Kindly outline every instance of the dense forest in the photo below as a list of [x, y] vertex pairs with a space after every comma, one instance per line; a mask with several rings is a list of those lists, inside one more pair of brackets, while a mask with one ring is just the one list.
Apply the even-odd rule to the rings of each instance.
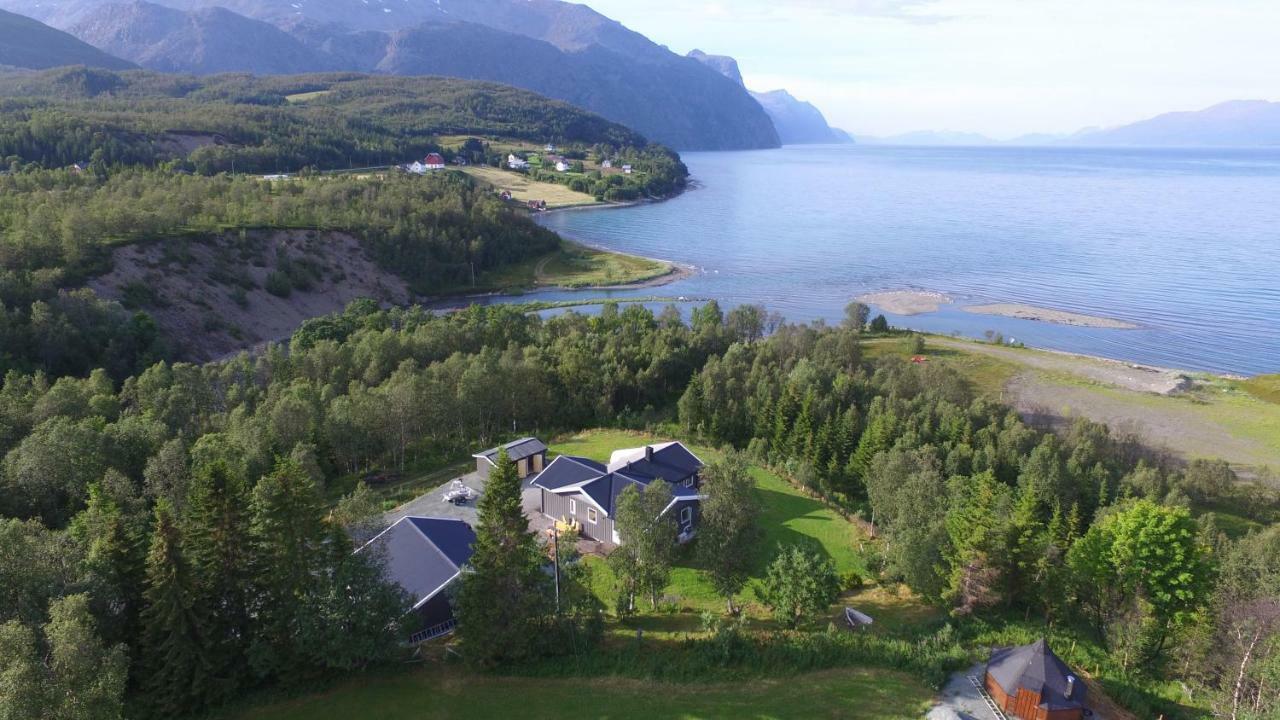
[[349, 74], [259, 77], [236, 75], [200, 77], [133, 71], [118, 72], [80, 67], [0, 76], [0, 157], [51, 168], [91, 162], [155, 165], [167, 162], [203, 174], [219, 172], [283, 173], [305, 168], [336, 169], [390, 165], [410, 161], [436, 148], [434, 139], [443, 135], [476, 135], [558, 143], [601, 144], [616, 148], [645, 148], [649, 143], [635, 132], [578, 108], [509, 86], [439, 77], [395, 78]]
[[[1027, 425], [1006, 407], [975, 397], [963, 378], [944, 364], [914, 365], [897, 356], [863, 357], [864, 314], [841, 327], [786, 325], [748, 305], [724, 314], [714, 303], [695, 309], [687, 324], [673, 306], [656, 315], [640, 306], [606, 306], [597, 318], [570, 313], [546, 319], [514, 307], [477, 308], [445, 315], [355, 303], [345, 313], [308, 322], [288, 344], [208, 366], [159, 363], [115, 386], [103, 371], [80, 379], [10, 371], [0, 392], [0, 469], [2, 627], [5, 676], [40, 679], [59, 695], [160, 715], [189, 712], [250, 688], [304, 680], [377, 662], [392, 653], [400, 600], [366, 563], [347, 553], [340, 526], [354, 522], [353, 495], [325, 513], [339, 478], [378, 467], [400, 467], [425, 457], [454, 456], [508, 436], [606, 425], [642, 426], [676, 416], [690, 435], [736, 446], [873, 525], [883, 541], [880, 575], [903, 582], [950, 613], [957, 628], [919, 642], [936, 649], [1008, 617], [1035, 616], [1106, 649], [1102, 668], [1155, 682], [1178, 676], [1222, 707], [1244, 704], [1237, 717], [1272, 717], [1280, 665], [1280, 533], [1272, 529], [1232, 540], [1218, 531], [1205, 507], [1227, 505], [1267, 523], [1277, 520], [1275, 491], [1239, 480], [1221, 463], [1174, 464], [1098, 424], [1081, 421], [1061, 435]], [[94, 684], [53, 661], [71, 632], [112, 674]], [[784, 635], [780, 641], [808, 668], [839, 660], [827, 639], [800, 646]], [[1136, 691], [1118, 699], [1152, 715], [1173, 710]], [[698, 656], [698, 663], [737, 662], [722, 648]], [[10, 702], [42, 702], [37, 691], [21, 685]], [[507, 663], [554, 651], [533, 642]], [[510, 611], [519, 617], [548, 610], [536, 603]], [[285, 628], [325, 628], [290, 636]]]
[[[105, 270], [111, 248], [123, 243], [162, 242], [168, 252], [182, 254], [182, 238], [196, 239], [213, 233], [260, 228], [295, 228], [348, 231], [359, 238], [369, 256], [423, 294], [463, 284], [475, 273], [549, 252], [558, 246], [559, 239], [464, 176], [452, 174], [424, 178], [393, 175], [384, 177], [312, 176], [276, 183], [245, 175], [199, 176], [168, 171], [123, 168], [104, 172], [26, 171], [0, 177], [0, 369], [42, 369], [53, 376], [84, 375], [101, 366], [117, 381], [176, 351], [148, 317], [97, 298], [89, 290], [75, 290], [87, 277]], [[268, 278], [280, 283], [305, 284], [309, 269], [296, 262], [288, 278]], [[225, 269], [228, 287], [247, 282], [245, 273], [232, 264]]]

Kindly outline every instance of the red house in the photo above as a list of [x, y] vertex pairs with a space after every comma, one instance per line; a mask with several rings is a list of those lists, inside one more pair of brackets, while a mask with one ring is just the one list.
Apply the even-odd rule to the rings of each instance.
[[429, 153], [424, 160], [424, 164], [428, 170], [436, 170], [445, 169], [446, 165], [444, 158], [439, 153]]

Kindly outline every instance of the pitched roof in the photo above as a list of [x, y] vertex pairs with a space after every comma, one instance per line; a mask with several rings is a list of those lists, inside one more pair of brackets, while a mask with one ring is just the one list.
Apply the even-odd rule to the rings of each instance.
[[587, 458], [564, 455], [560, 455], [553, 460], [531, 481], [531, 485], [553, 491], [571, 486], [575, 486], [598, 478], [607, 473], [605, 466]]
[[433, 518], [409, 516], [401, 519], [360, 548], [357, 552], [378, 552], [383, 554], [385, 576], [403, 587], [413, 598], [417, 608], [439, 592], [458, 576], [462, 567], [471, 557], [475, 535], [470, 526], [462, 520], [447, 518]]
[[444, 161], [443, 157], [437, 153], [429, 153], [423, 162], [428, 165], [443, 165]]
[[533, 437], [525, 437], [481, 452], [473, 455], [474, 458], [483, 458], [494, 464], [501, 449], [506, 449], [509, 457], [514, 462], [546, 451], [547, 447], [543, 442]]
[[[678, 483], [692, 475], [704, 466], [703, 462], [680, 442], [667, 442], [642, 447], [619, 450], [612, 453], [608, 467], [612, 470], [625, 469], [630, 473], [653, 477], [658, 477], [673, 483]], [[647, 451], [652, 448], [651, 457]]]
[[1079, 681], [1069, 667], [1054, 654], [1043, 638], [1029, 645], [993, 650], [987, 669], [988, 673], [1007, 694], [1014, 695], [1018, 689], [1025, 689], [1041, 694], [1041, 706], [1050, 710], [1082, 707], [1086, 691], [1083, 683]]

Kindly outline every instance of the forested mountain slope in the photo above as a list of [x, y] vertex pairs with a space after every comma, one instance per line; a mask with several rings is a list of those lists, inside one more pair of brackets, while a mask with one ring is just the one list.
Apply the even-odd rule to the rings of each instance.
[[0, 11], [0, 66], [39, 69], [70, 65], [83, 65], [115, 69], [127, 69], [133, 65], [129, 62], [113, 56], [69, 34], [52, 28], [23, 15]]
[[32, 8], [25, 0], [0, 0], [0, 6], [28, 13], [149, 68], [185, 72], [205, 72], [232, 69], [266, 73], [341, 69], [406, 74], [448, 74], [457, 77], [505, 82], [577, 104], [633, 128], [669, 146], [693, 149], [732, 149], [774, 147], [780, 142], [769, 118], [744, 89], [693, 59], [682, 57], [584, 6], [552, 0], [469, 0], [465, 2], [394, 3], [315, 0], [299, 3], [271, 0], [161, 0], [161, 4], [184, 12], [167, 14], [148, 2], [120, 5], [109, 0], [47, 0]]

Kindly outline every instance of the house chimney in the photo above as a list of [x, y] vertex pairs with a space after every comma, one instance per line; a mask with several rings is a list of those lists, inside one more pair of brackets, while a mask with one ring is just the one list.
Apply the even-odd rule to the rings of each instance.
[[647, 445], [645, 448], [645, 457], [646, 461], [652, 461], [653, 457], [653, 450], [652, 446]]
[[1067, 685], [1065, 694], [1065, 698], [1069, 700], [1073, 698], [1076, 680], [1076, 676], [1068, 675], [1067, 678]]

